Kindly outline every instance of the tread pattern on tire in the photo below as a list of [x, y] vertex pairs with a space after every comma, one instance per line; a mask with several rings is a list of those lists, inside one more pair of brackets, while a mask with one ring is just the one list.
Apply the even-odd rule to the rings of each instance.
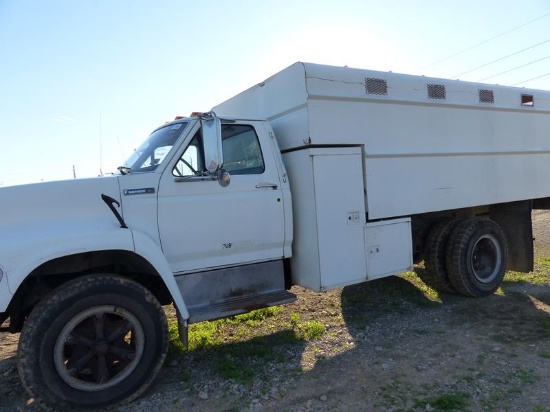
[[457, 293], [449, 279], [446, 266], [446, 255], [448, 242], [453, 229], [464, 219], [460, 218], [453, 218], [436, 223], [431, 229], [427, 238], [425, 252], [425, 272], [421, 275], [421, 279], [427, 284], [440, 292], [449, 293]]
[[[164, 311], [155, 296], [141, 285], [130, 279], [115, 275], [107, 274], [96, 274], [82, 277], [72, 280], [54, 290], [35, 306], [25, 323], [19, 339], [17, 365], [22, 384], [41, 406], [75, 410], [76, 409], [96, 409], [103, 406], [119, 404], [131, 402], [138, 397], [149, 387], [160, 371], [168, 350], [168, 328]], [[143, 302], [157, 319], [151, 319], [157, 326], [158, 352], [159, 357], [155, 360], [149, 373], [139, 381], [139, 386], [130, 392], [123, 394], [116, 399], [108, 402], [103, 402], [99, 393], [100, 401], [96, 404], [79, 404], [70, 399], [65, 399], [53, 393], [44, 383], [37, 364], [43, 344], [39, 338], [45, 335], [51, 324], [52, 313], [63, 307], [64, 303], [76, 297], [84, 291], [93, 289], [95, 287], [119, 288], [143, 297]]]
[[[452, 233], [448, 244], [446, 262], [447, 271], [451, 282], [456, 291], [465, 296], [478, 297], [490, 295], [498, 289], [506, 271], [507, 257], [507, 245], [506, 238], [503, 231], [497, 223], [485, 217], [475, 217], [463, 221], [458, 225]], [[500, 246], [501, 257], [501, 263], [500, 272], [493, 282], [486, 285], [481, 285], [468, 270], [469, 262], [469, 249], [472, 243], [484, 233], [489, 233], [495, 236]]]

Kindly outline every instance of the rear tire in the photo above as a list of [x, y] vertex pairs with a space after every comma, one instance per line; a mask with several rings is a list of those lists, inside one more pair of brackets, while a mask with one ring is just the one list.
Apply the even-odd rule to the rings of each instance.
[[425, 257], [425, 273], [419, 277], [429, 286], [443, 293], [457, 293], [451, 283], [447, 272], [446, 263], [447, 245], [453, 229], [463, 220], [459, 218], [455, 218], [436, 223], [430, 231], [426, 242]]
[[79, 278], [65, 284], [53, 291], [33, 309], [26, 321], [20, 337], [18, 349], [18, 369], [22, 382], [29, 392], [37, 401], [59, 409], [95, 409], [108, 405], [131, 401], [141, 395], [152, 382], [160, 370], [168, 350], [168, 334], [166, 317], [162, 308], [154, 296], [146, 289], [134, 281], [113, 275], [103, 274]]
[[460, 293], [467, 296], [477, 297], [489, 295], [495, 292], [499, 287], [505, 274], [508, 255], [506, 237], [499, 225], [490, 219], [482, 218], [471, 218], [460, 223], [455, 229], [451, 235], [448, 246], [446, 264], [447, 270], [452, 286]]

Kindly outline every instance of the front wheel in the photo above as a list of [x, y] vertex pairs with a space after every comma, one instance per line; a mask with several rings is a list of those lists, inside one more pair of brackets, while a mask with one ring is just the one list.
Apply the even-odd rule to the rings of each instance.
[[18, 351], [18, 368], [23, 384], [35, 399], [48, 405], [64, 409], [85, 408], [91, 409], [135, 399], [149, 386], [160, 370], [167, 352], [168, 338], [166, 317], [156, 298], [146, 289], [134, 281], [113, 275], [102, 274], [75, 279], [55, 290], [34, 308], [26, 321], [20, 337]]
[[479, 297], [494, 293], [500, 285], [505, 274], [507, 262], [507, 244], [505, 234], [498, 224], [487, 218], [473, 218], [464, 221], [455, 228], [448, 243], [446, 262], [447, 271], [453, 287], [460, 293], [467, 296]]

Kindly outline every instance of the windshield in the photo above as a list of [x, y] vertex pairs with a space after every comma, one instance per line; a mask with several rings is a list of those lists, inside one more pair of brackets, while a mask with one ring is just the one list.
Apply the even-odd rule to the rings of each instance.
[[164, 160], [188, 124], [187, 122], [178, 122], [180, 123], [170, 124], [154, 131], [140, 147], [135, 150], [125, 163], [124, 166], [119, 167], [120, 172], [124, 174], [128, 172], [136, 173], [137, 172], [146, 172], [155, 170]]

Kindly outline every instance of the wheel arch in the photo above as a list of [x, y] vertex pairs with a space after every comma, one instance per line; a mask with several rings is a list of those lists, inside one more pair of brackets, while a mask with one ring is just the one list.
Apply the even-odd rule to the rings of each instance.
[[[119, 249], [90, 251], [54, 258], [36, 267], [23, 281], [17, 289], [8, 307], [8, 312], [10, 316], [10, 332], [17, 332], [21, 330], [25, 319], [37, 303], [51, 291], [63, 284], [77, 277], [98, 273], [111, 273], [132, 279], [150, 291], [162, 305], [174, 302], [185, 320], [188, 312], [167, 263], [162, 264], [163, 255], [159, 250], [156, 254], [160, 253], [162, 258], [155, 256], [155, 251], [150, 248], [145, 254], [150, 256], [145, 256], [137, 251]], [[142, 247], [147, 247], [147, 242], [141, 241]]]

